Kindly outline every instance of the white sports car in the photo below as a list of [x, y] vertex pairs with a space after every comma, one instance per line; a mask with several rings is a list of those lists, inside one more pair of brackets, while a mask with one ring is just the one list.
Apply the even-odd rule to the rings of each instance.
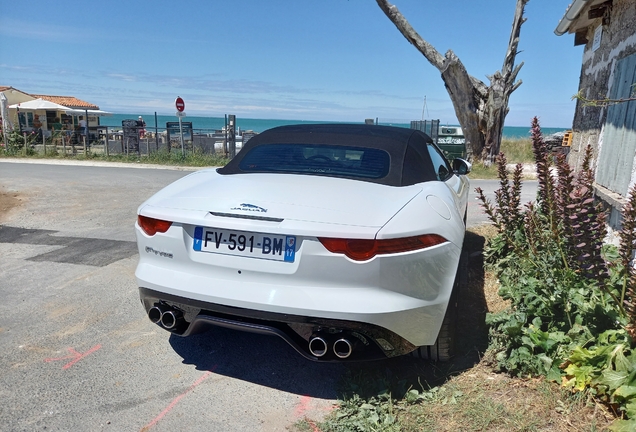
[[280, 336], [308, 359], [322, 361], [364, 360], [392, 357], [413, 352], [426, 358], [445, 359], [451, 355], [454, 300], [451, 302], [465, 232], [469, 163], [458, 158], [450, 164], [426, 134], [412, 129], [369, 125], [325, 124], [277, 127], [251, 138], [239, 154], [223, 168], [197, 171], [164, 188], [139, 207], [136, 233], [140, 257], [136, 273], [142, 302], [151, 321], [176, 335], [187, 336], [206, 329], [211, 325]]

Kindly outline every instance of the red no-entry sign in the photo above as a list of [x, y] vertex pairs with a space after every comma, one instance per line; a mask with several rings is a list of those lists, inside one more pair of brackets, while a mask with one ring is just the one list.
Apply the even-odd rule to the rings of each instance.
[[178, 112], [183, 112], [185, 108], [185, 103], [183, 99], [181, 97], [177, 97], [175, 100], [175, 105]]

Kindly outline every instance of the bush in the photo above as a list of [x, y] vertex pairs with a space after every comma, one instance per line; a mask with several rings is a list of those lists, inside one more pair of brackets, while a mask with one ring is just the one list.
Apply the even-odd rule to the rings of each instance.
[[532, 140], [539, 185], [536, 204], [520, 205], [521, 167], [519, 163], [511, 175], [506, 168], [506, 156], [502, 153], [497, 158], [499, 185], [493, 204], [477, 189], [482, 204], [498, 232], [485, 249], [486, 262], [496, 273], [500, 282], [500, 295], [512, 304], [507, 310], [486, 316], [491, 332], [489, 354], [498, 367], [516, 375], [543, 375], [575, 390], [589, 392], [615, 409], [616, 414], [626, 418], [613, 424], [614, 430], [632, 430], [636, 425], [636, 352], [632, 351], [636, 327], [636, 278], [632, 260], [636, 228], [636, 189], [631, 190], [629, 204], [624, 208], [620, 247], [602, 244], [606, 235], [605, 216], [601, 204], [595, 203], [593, 186], [592, 151], [588, 145], [582, 170], [575, 176], [562, 154], [558, 156], [555, 165], [544, 143], [539, 124], [535, 117], [532, 127]]

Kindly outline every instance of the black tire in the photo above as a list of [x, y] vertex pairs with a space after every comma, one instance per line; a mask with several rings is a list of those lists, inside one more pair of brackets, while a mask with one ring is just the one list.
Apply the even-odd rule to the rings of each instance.
[[448, 318], [448, 309], [446, 314], [436, 341], [434, 345], [418, 347], [412, 354], [414, 356], [421, 359], [444, 362], [448, 361], [452, 358], [454, 354], [455, 332], [453, 320]]
[[414, 356], [426, 360], [445, 362], [450, 360], [455, 355], [456, 337], [456, 329], [457, 325], [459, 297], [461, 289], [467, 275], [467, 269], [466, 260], [462, 253], [458, 267], [449, 303], [436, 341], [433, 345], [425, 346], [421, 346], [411, 353]]

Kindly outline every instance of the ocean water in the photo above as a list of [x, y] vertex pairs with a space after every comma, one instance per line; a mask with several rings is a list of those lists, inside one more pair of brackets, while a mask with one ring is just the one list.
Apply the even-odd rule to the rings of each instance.
[[[256, 119], [242, 118], [236, 117], [236, 126], [242, 131], [250, 130], [259, 133], [271, 128], [279, 126], [298, 124], [315, 124], [326, 123], [322, 121], [283, 120], [263, 119]], [[221, 129], [225, 123], [224, 117], [205, 117], [189, 116], [184, 118], [182, 122], [192, 122], [192, 128], [204, 132], [208, 132]], [[100, 124], [111, 127], [121, 128], [122, 120], [129, 119], [137, 119], [139, 114], [114, 114], [112, 117], [100, 117]], [[530, 127], [505, 126], [503, 132], [504, 138], [524, 138], [530, 136]], [[161, 130], [166, 129], [166, 122], [177, 122], [178, 118], [174, 116], [157, 115], [156, 120], [156, 127]], [[155, 126], [155, 115], [147, 116], [142, 116], [146, 124], [146, 128], [151, 131]], [[568, 130], [564, 128], [541, 128], [544, 136], [558, 132]], [[380, 125], [386, 125], [409, 128], [410, 123], [384, 123], [380, 121]]]

